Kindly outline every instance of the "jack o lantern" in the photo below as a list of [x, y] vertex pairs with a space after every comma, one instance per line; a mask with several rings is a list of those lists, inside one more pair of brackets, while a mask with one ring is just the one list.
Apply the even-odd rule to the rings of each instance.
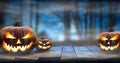
[[16, 53], [16, 52], [19, 53], [27, 52], [32, 50], [34, 45], [34, 42], [36, 42], [36, 34], [35, 33], [30, 27], [26, 26], [21, 26], [20, 22], [15, 22], [17, 23], [13, 26], [9, 26], [5, 27], [2, 29], [1, 28], [0, 35], [0, 39], [1, 37], [0, 41], [3, 43], [1, 43], [4, 50], [9, 52]]
[[38, 40], [37, 41], [37, 46], [36, 46], [39, 51], [44, 51], [50, 49], [52, 45], [51, 41], [47, 39], [42, 38]]
[[115, 32], [105, 32], [101, 33], [98, 39], [98, 43], [100, 48], [103, 50], [116, 50], [119, 46], [120, 45], [119, 42], [120, 38], [119, 37], [119, 33]]

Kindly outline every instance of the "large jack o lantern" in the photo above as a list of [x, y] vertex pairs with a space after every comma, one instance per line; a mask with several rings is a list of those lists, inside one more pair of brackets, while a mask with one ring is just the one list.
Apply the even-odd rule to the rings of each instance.
[[0, 33], [1, 43], [2, 41], [2, 46], [5, 51], [17, 53], [15, 52], [19, 53], [18, 52], [20, 53], [25, 52], [27, 52], [33, 49], [34, 43], [35, 41], [36, 43], [36, 34], [35, 33], [30, 27], [26, 26], [22, 26], [21, 27], [20, 22], [16, 22], [15, 26], [9, 26], [5, 27], [2, 29], [1, 29]]
[[40, 38], [42, 39], [38, 39], [37, 41], [37, 45], [36, 46], [39, 51], [43, 51], [48, 50], [52, 47], [52, 44], [50, 40], [48, 39]]
[[120, 38], [119, 37], [119, 33], [115, 32], [105, 32], [101, 33], [98, 39], [98, 43], [100, 48], [103, 50], [115, 50], [119, 47], [120, 43], [119, 44]]

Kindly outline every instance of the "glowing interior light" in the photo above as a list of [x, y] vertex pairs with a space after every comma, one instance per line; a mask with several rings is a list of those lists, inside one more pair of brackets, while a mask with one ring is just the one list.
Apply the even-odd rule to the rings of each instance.
[[15, 37], [14, 36], [9, 33], [11, 32], [6, 32], [5, 38], [10, 38], [15, 39]]
[[30, 32], [29, 32], [23, 37], [22, 38], [24, 39], [32, 37], [31, 36]]
[[118, 39], [118, 35], [116, 35], [114, 36], [109, 40], [117, 40]]
[[102, 38], [100, 39], [104, 41], [107, 40], [109, 39], [103, 36], [99, 37]]

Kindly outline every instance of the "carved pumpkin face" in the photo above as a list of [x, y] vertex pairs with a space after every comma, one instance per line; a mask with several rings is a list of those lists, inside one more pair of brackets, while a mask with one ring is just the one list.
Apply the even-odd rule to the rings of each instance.
[[98, 43], [101, 49], [106, 50], [114, 50], [118, 48], [120, 44], [119, 43], [119, 34], [114, 32], [105, 32], [100, 34]]
[[1, 31], [0, 37], [1, 37], [2, 46], [5, 51], [14, 52], [24, 52], [28, 51], [32, 49], [35, 41], [36, 41], [36, 36], [34, 32], [30, 27], [24, 26], [19, 27], [7, 26], [9, 27], [4, 27]]
[[40, 50], [46, 50], [50, 49], [52, 45], [50, 40], [46, 39], [41, 39], [37, 41], [37, 49]]

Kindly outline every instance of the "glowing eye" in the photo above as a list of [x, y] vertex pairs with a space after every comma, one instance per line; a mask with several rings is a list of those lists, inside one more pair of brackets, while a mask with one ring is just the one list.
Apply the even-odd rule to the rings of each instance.
[[101, 36], [100, 39], [104, 41], [107, 40], [109, 39], [103, 36]]
[[16, 38], [9, 33], [11, 32], [6, 32], [5, 38], [9, 38], [14, 39]]
[[114, 36], [109, 40], [117, 40], [118, 39], [118, 35], [116, 35]]
[[22, 38], [24, 39], [32, 37], [31, 36], [30, 32], [29, 32], [23, 37]]
[[42, 44], [44, 43], [40, 41], [40, 42], [37, 43]]
[[49, 40], [46, 44], [50, 44]]

